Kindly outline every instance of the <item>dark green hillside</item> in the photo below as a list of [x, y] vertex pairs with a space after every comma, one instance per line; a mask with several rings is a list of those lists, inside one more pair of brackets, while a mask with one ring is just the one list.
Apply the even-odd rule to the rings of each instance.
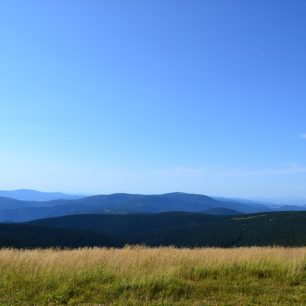
[[188, 213], [169, 213], [146, 215], [79, 215], [40, 220], [31, 223], [34, 224], [45, 226], [83, 230], [88, 230], [113, 236], [121, 239], [130, 244], [145, 244], [153, 246], [165, 245], [188, 246], [215, 246], [228, 247], [232, 246], [269, 245], [299, 246], [306, 245], [306, 212], [283, 212], [279, 213], [266, 213], [250, 215], [230, 216], [215, 216], [202, 214]]
[[124, 245], [120, 239], [113, 238], [107, 235], [88, 231], [82, 231], [74, 229], [66, 229], [24, 224], [0, 224], [0, 247], [29, 248], [47, 248], [52, 247], [69, 248], [73, 248], [94, 246], [119, 247]]
[[217, 226], [224, 217], [214, 216], [202, 214], [188, 213], [163, 213], [161, 214], [152, 214], [144, 215], [140, 214], [134, 215], [80, 215], [75, 215], [41, 220], [33, 221], [29, 224], [34, 224], [41, 225], [64, 228], [70, 228], [84, 230], [89, 230], [101, 233], [105, 233], [114, 236], [123, 238], [129, 243], [155, 243], [151, 238], [159, 232], [156, 243], [161, 244], [165, 241], [167, 236], [171, 232], [171, 244], [175, 242], [180, 237], [177, 235], [172, 236], [172, 231], [178, 231], [181, 229], [185, 230], [193, 228], [195, 226], [205, 225], [210, 228]]
[[126, 244], [144, 244], [150, 246], [166, 246], [173, 245], [179, 247], [194, 247], [211, 246], [222, 247], [245, 246], [269, 246], [273, 245], [288, 246], [306, 246], [306, 212], [292, 212], [264, 213], [249, 215], [225, 216], [217, 216], [194, 213], [178, 213], [119, 215], [94, 214], [90, 215], [75, 215], [39, 220], [21, 224], [0, 224], [0, 247], [71, 247], [94, 246], [112, 246], [117, 247]]
[[230, 221], [239, 224], [241, 232], [240, 239], [237, 243], [240, 245], [251, 245], [266, 246], [268, 241], [269, 244], [293, 246], [306, 246], [306, 211], [303, 212], [289, 212], [265, 213], [247, 216], [233, 217]]

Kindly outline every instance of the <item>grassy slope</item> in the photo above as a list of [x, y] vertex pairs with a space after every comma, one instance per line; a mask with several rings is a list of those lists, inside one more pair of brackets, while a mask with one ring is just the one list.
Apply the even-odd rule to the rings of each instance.
[[269, 248], [203, 249], [145, 248], [136, 247], [120, 249], [81, 249], [70, 251], [46, 250], [0, 250], [0, 304], [6, 305], [11, 304], [18, 305], [31, 303], [40, 304], [77, 304], [82, 303], [112, 305], [279, 305], [302, 305], [306, 300], [306, 248]]

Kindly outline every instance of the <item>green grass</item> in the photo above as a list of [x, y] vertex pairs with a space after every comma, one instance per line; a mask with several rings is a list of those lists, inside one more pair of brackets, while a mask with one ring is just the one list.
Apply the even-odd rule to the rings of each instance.
[[158, 248], [127, 247], [123, 249], [104, 249], [52, 250], [0, 250], [0, 305], [25, 305], [29, 304], [42, 305], [70, 304], [119, 305], [306, 305], [306, 248], [282, 248], [192, 249]]

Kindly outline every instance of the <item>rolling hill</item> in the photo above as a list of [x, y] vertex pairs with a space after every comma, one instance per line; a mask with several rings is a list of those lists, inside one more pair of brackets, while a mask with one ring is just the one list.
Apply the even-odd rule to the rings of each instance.
[[264, 213], [248, 215], [232, 216], [217, 216], [193, 213], [167, 213], [144, 215], [88, 215], [70, 216], [34, 221], [29, 224], [83, 230], [89, 230], [97, 233], [101, 233], [122, 239], [127, 243], [134, 244], [146, 244], [152, 246], [166, 245], [187, 246], [221, 246], [225, 247], [236, 246], [259, 245], [306, 245], [306, 212], [280, 212], [278, 213]]
[[112, 247], [121, 247], [125, 244], [120, 239], [111, 237], [107, 235], [93, 232], [86, 230], [65, 229], [61, 228], [22, 224], [0, 224], [0, 247], [29, 248], [51, 248], [49, 247], [66, 248], [91, 247], [95, 246]]
[[23, 222], [38, 219], [69, 215], [78, 214], [128, 214], [174, 212], [198, 212], [219, 215], [250, 213], [274, 211], [281, 210], [287, 211], [294, 210], [303, 210], [303, 207], [298, 207], [288, 206], [275, 208], [256, 202], [240, 202], [237, 200], [233, 201], [226, 199], [217, 199], [203, 195], [197, 194], [190, 194], [175, 192], [177, 193], [171, 193], [159, 195], [151, 195], [129, 194], [120, 193], [108, 195], [98, 195], [80, 199], [70, 200], [34, 201], [23, 201], [0, 197], [0, 222]]
[[121, 246], [125, 244], [142, 244], [150, 246], [166, 246], [173, 245], [179, 247], [198, 247], [207, 246], [222, 247], [245, 246], [269, 246], [273, 245], [288, 246], [306, 246], [306, 212], [291, 212], [263, 213], [247, 215], [229, 216], [217, 216], [194, 213], [171, 213], [149, 214], [114, 215], [97, 214], [93, 215], [76, 215], [38, 220], [23, 224], [0, 224], [0, 246], [11, 247], [54, 247], [103, 246]]

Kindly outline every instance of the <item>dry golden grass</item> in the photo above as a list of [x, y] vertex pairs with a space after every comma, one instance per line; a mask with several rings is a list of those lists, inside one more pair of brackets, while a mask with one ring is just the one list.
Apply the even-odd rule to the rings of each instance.
[[277, 247], [261, 248], [257, 247], [228, 249], [208, 248], [193, 249], [126, 247], [122, 249], [107, 249], [101, 248], [66, 250], [26, 250], [4, 249], [0, 250], [0, 303], [7, 304], [35, 303], [40, 304], [75, 304], [82, 303], [112, 305], [274, 305], [306, 305], [306, 248], [283, 248]]

